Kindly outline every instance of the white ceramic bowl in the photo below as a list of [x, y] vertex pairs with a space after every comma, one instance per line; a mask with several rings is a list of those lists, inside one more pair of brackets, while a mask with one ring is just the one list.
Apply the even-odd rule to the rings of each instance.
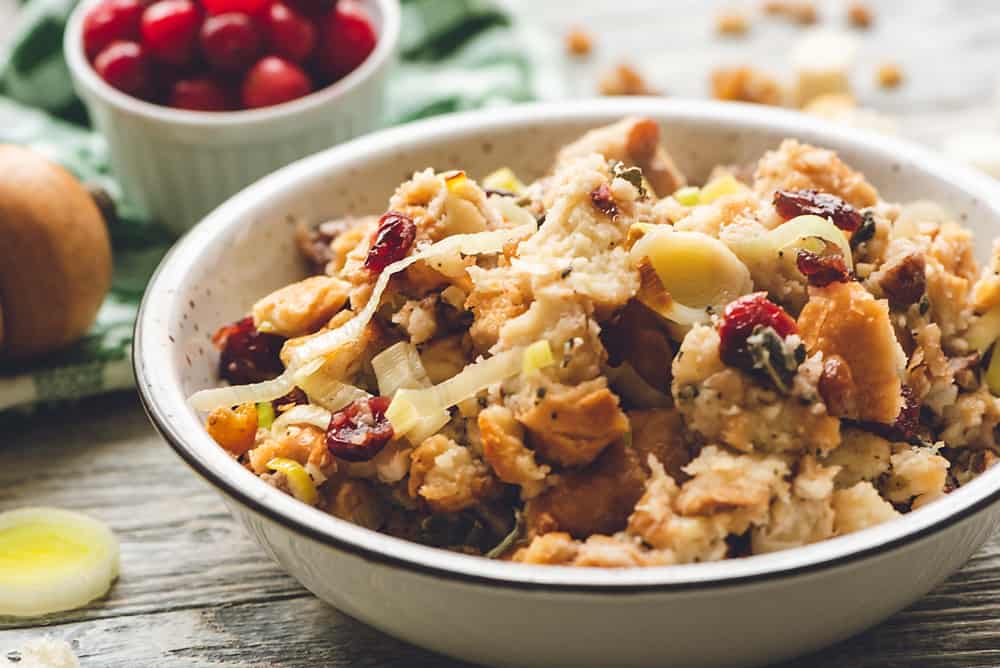
[[503, 164], [530, 178], [543, 172], [559, 146], [589, 128], [635, 113], [661, 120], [667, 146], [682, 168], [697, 181], [714, 165], [752, 160], [787, 136], [837, 149], [850, 165], [862, 169], [888, 200], [934, 199], [953, 209], [979, 236], [982, 254], [1000, 223], [1000, 193], [992, 180], [909, 144], [824, 123], [799, 114], [754, 106], [648, 99], [616, 99], [558, 105], [529, 106], [444, 117], [374, 134], [296, 163], [255, 184], [227, 202], [182, 240], [160, 267], [147, 292], [136, 330], [135, 362], [140, 393], [155, 426], [190, 466], [218, 488], [231, 511], [274, 559], [315, 594], [350, 615], [398, 637], [445, 654], [487, 664], [515, 666], [758, 665], [817, 649], [864, 629], [914, 601], [958, 568], [988, 537], [996, 524], [1000, 485], [1000, 466], [944, 498], [885, 525], [802, 548], [723, 562], [624, 570], [532, 566], [493, 561], [433, 549], [363, 529], [308, 507], [270, 487], [236, 464], [209, 437], [184, 399], [195, 390], [216, 384], [217, 358], [208, 339], [215, 327], [244, 315], [257, 297], [303, 275], [293, 242], [291, 219], [319, 220], [348, 213], [381, 212], [395, 186], [415, 169], [461, 167], [478, 177]]
[[111, 165], [127, 196], [148, 214], [162, 221], [180, 235], [214, 208], [247, 185], [293, 161], [376, 129], [381, 119], [385, 79], [398, 45], [400, 20], [398, 0], [361, 0], [379, 35], [376, 47], [363, 64], [339, 81], [308, 96], [281, 105], [254, 110], [212, 113], [179, 110], [143, 101], [114, 89], [99, 77], [84, 55], [80, 29], [86, 12], [100, 0], [84, 0], [72, 12], [64, 35], [64, 53], [77, 93], [84, 102], [94, 125], [108, 142]]

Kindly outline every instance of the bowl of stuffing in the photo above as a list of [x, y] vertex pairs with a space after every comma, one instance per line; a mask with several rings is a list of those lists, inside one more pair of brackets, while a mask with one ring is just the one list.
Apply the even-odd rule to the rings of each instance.
[[529, 106], [451, 116], [377, 133], [295, 163], [251, 186], [210, 214], [164, 260], [146, 294], [136, 331], [135, 366], [142, 399], [155, 426], [185, 462], [217, 488], [231, 512], [281, 566], [323, 600], [389, 634], [454, 657], [491, 665], [761, 665], [823, 647], [880, 621], [930, 590], [965, 562], [997, 524], [1000, 357], [992, 352], [1000, 331], [1000, 257], [988, 242], [1000, 219], [996, 186], [986, 178], [909, 144], [780, 110], [693, 101], [630, 99]]

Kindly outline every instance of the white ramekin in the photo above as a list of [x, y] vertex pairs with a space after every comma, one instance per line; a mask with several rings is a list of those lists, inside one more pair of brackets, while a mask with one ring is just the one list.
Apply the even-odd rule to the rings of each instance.
[[163, 222], [180, 235], [225, 199], [261, 177], [300, 158], [375, 129], [381, 120], [385, 79], [398, 45], [400, 17], [398, 0], [366, 0], [362, 2], [379, 33], [376, 49], [361, 66], [339, 81], [299, 100], [263, 109], [231, 112], [200, 112], [180, 110], [145, 102], [112, 88], [100, 78], [85, 57], [80, 41], [83, 17], [96, 0], [87, 0], [78, 5], [68, 20], [63, 47], [75, 89], [87, 107], [93, 124], [108, 142], [111, 166], [127, 197], [149, 215]]

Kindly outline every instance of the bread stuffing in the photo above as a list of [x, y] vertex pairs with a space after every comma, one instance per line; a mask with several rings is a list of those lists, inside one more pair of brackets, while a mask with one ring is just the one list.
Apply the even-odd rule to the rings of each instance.
[[190, 404], [205, 415], [207, 431], [235, 461], [282, 492], [346, 521], [438, 548], [523, 563], [594, 567], [640, 567], [738, 558], [789, 549], [865, 529], [934, 503], [994, 464], [1000, 451], [1000, 357], [993, 350], [1000, 333], [999, 250], [988, 268], [976, 265], [972, 235], [935, 203], [887, 203], [867, 177], [830, 150], [787, 138], [750, 165], [719, 165], [704, 182], [685, 175], [661, 144], [660, 125], [648, 118], [630, 118], [589, 132], [558, 152], [550, 171], [526, 186], [508, 167], [486, 175], [424, 169], [399, 186], [379, 216], [330, 221], [296, 230], [296, 240], [314, 274], [261, 297], [248, 315], [216, 332], [221, 386], [193, 394]]

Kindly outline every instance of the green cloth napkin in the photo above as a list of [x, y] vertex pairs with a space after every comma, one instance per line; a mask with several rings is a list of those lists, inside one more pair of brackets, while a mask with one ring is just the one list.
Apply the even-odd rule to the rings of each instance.
[[[154, 221], [142, 220], [124, 199], [108, 167], [107, 150], [102, 138], [87, 128], [86, 113], [73, 91], [61, 51], [63, 27], [75, 0], [28, 0], [19, 12], [9, 50], [0, 54], [0, 142], [29, 145], [70, 170], [85, 182], [102, 186], [118, 204], [118, 219], [110, 226], [115, 262], [112, 289], [88, 335], [71, 348], [29, 365], [0, 367], [0, 410], [34, 407], [43, 402], [68, 400], [134, 386], [129, 356], [136, 311], [146, 282], [172, 241], [168, 232]], [[560, 95], [559, 77], [545, 68], [554, 61], [543, 53], [545, 41], [531, 34], [530, 29], [513, 22], [504, 10], [488, 0], [401, 0], [402, 16], [400, 62], [390, 78], [385, 124], [395, 124], [431, 115]]]

